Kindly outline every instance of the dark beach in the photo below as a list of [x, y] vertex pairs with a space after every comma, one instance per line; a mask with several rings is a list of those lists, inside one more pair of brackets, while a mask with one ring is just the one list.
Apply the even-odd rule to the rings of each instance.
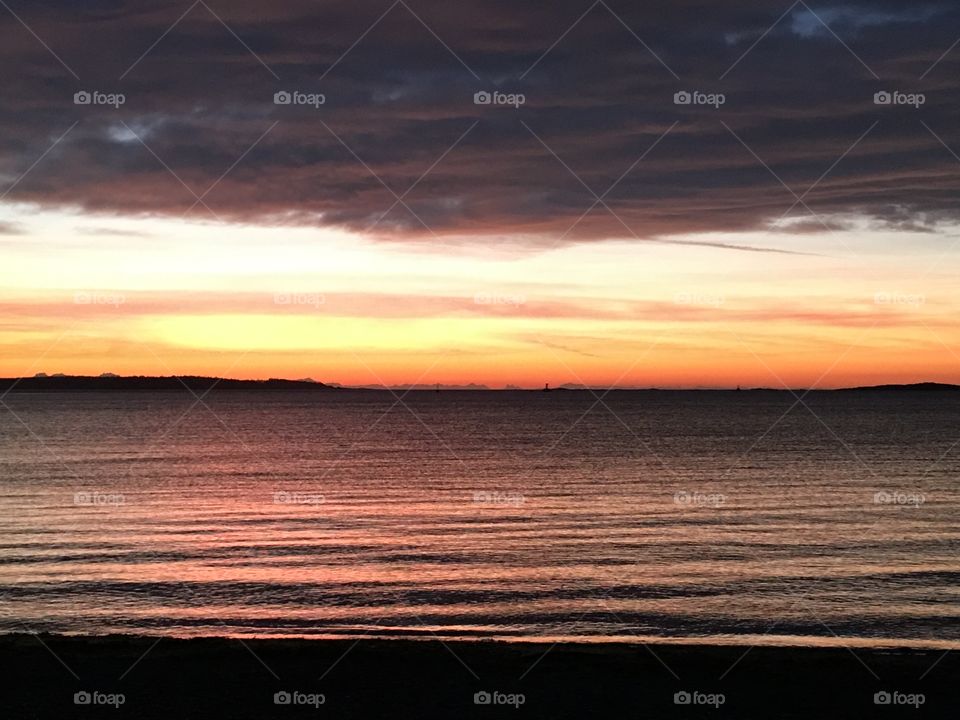
[[[497, 716], [537, 718], [615, 717], [620, 718], [796, 718], [955, 717], [960, 700], [957, 653], [932, 650], [850, 650], [843, 648], [783, 648], [612, 644], [594, 645], [424, 641], [186, 640], [121, 637], [92, 638], [16, 635], [0, 639], [0, 660], [6, 680], [2, 703], [4, 718], [269, 718], [312, 717], [486, 718]], [[74, 703], [75, 693], [91, 693], [89, 705]], [[875, 695], [889, 692], [890, 705], [877, 705]], [[689, 692], [690, 704], [676, 704], [675, 694]]]

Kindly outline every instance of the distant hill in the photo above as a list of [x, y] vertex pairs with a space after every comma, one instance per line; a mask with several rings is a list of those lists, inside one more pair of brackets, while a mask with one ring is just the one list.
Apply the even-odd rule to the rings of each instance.
[[164, 392], [185, 392], [185, 385], [198, 395], [215, 386], [217, 390], [270, 391], [296, 390], [305, 392], [335, 390], [330, 386], [310, 380], [288, 380], [280, 379], [258, 380], [243, 380], [196, 376], [149, 377], [145, 376], [122, 376], [106, 373], [100, 376], [37, 375], [31, 378], [0, 378], [0, 394], [12, 389], [17, 392]]
[[868, 386], [842, 389], [841, 391], [848, 392], [859, 392], [882, 391], [886, 392], [909, 391], [913, 392], [920, 391], [960, 391], [960, 385], [947, 384], [941, 383], [927, 382], [912, 384]]

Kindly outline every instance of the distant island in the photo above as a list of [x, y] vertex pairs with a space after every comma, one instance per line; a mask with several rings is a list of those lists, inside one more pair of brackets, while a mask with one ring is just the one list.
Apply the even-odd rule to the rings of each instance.
[[[483, 384], [448, 385], [423, 384], [387, 386], [381, 385], [352, 386], [319, 382], [309, 378], [294, 380], [284, 379], [248, 380], [198, 376], [122, 376], [112, 373], [104, 373], [98, 376], [80, 376], [39, 373], [32, 377], [0, 378], [0, 395], [13, 391], [26, 393], [49, 392], [160, 392], [183, 391], [186, 387], [199, 394], [213, 388], [230, 391], [278, 391], [329, 392], [353, 390], [406, 392], [411, 391], [498, 391]], [[893, 384], [835, 389], [817, 389], [813, 392], [960, 392], [960, 385], [929, 382], [913, 384]], [[727, 389], [723, 388], [699, 388], [677, 389], [621, 387], [612, 390], [631, 392], [808, 392], [804, 389], [762, 388]], [[564, 384], [551, 389], [569, 392], [607, 392], [611, 388]], [[507, 385], [502, 391], [533, 392], [543, 388], [524, 389], [514, 385]]]
[[121, 376], [111, 373], [105, 373], [99, 376], [74, 376], [61, 374], [49, 375], [41, 373], [32, 377], [0, 379], [0, 394], [11, 391], [24, 392], [145, 392], [185, 392], [185, 386], [196, 393], [202, 393], [214, 386], [219, 390], [268, 391], [332, 391], [336, 388], [311, 380], [287, 380], [283, 379], [245, 380], [197, 376], [174, 376], [164, 377], [142, 376]]
[[960, 385], [949, 384], [930, 382], [910, 384], [892, 384], [872, 386], [849, 388], [842, 389], [842, 391], [854, 391], [858, 392], [875, 391], [955, 391], [960, 390]]

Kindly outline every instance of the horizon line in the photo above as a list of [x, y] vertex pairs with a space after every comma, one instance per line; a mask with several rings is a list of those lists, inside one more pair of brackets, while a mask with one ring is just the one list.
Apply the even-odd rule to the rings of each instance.
[[13, 383], [3, 393], [8, 393], [24, 381], [51, 380], [82, 380], [86, 381], [133, 380], [147, 381], [156, 380], [207, 380], [215, 383], [250, 384], [282, 383], [338, 390], [359, 390], [384, 391], [401, 390], [409, 392], [418, 391], [510, 392], [577, 391], [603, 392], [622, 391], [655, 391], [780, 392], [796, 393], [830, 392], [850, 390], [927, 388], [960, 389], [960, 384], [931, 381], [920, 381], [909, 383], [886, 383], [837, 387], [829, 387], [709, 386], [652, 386], [592, 385], [580, 383], [563, 383], [553, 386], [546, 382], [543, 387], [521, 386], [508, 383], [501, 387], [492, 387], [484, 383], [400, 383], [387, 385], [379, 383], [353, 385], [316, 380], [312, 378], [280, 378], [274, 377], [254, 379], [184, 374], [178, 375], [122, 375], [106, 372], [96, 375], [75, 375], [63, 373], [48, 374], [40, 372], [30, 376], [0, 378], [0, 382]]

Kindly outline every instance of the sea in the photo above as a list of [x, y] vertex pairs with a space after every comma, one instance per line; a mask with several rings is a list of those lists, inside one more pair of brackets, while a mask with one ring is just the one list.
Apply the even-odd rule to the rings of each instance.
[[929, 391], [778, 392], [772, 391], [459, 391], [181, 392], [16, 392], [0, 398], [0, 632], [285, 638], [381, 638], [575, 642], [685, 643], [960, 648], [960, 393]]

